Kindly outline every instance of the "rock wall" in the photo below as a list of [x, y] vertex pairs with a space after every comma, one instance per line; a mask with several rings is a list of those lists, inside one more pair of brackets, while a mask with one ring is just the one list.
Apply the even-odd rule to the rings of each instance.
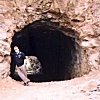
[[34, 21], [42, 19], [49, 19], [53, 22], [58, 22], [60, 26], [60, 27], [71, 28], [75, 30], [78, 34], [77, 33], [80, 43], [81, 44], [79, 44], [82, 49], [82, 66], [81, 66], [83, 70], [82, 73], [83, 74], [87, 73], [89, 72], [89, 68], [91, 68], [92, 72], [94, 70], [100, 70], [100, 25], [100, 1], [98, 0], [0, 0], [0, 45], [0, 78], [3, 78], [8, 76], [10, 72], [10, 61], [11, 63], [10, 56], [10, 52], [11, 50], [10, 45], [12, 41], [12, 37], [13, 37], [15, 31], [19, 31], [20, 30], [26, 25], [33, 22]]

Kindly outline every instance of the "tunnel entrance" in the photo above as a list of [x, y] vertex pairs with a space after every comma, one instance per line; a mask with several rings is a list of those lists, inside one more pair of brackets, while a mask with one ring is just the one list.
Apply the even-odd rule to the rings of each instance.
[[[68, 36], [64, 35], [64, 33], [60, 30], [58, 29], [50, 23], [43, 21], [35, 21], [37, 22], [33, 22], [33, 23], [26, 26], [21, 30], [19, 32], [15, 32], [15, 34], [12, 39], [11, 48], [11, 54], [13, 51], [14, 53], [13, 48], [15, 45], [19, 46], [20, 50], [24, 52], [26, 55], [27, 56], [33, 56], [37, 57], [40, 63], [41, 63], [42, 69], [41, 67], [42, 73], [40, 74], [34, 74], [28, 75], [31, 81], [55, 81], [68, 80], [72, 78], [72, 76], [71, 76], [74, 69], [74, 66], [79, 58], [78, 59], [76, 55], [79, 53], [77, 52], [79, 52], [76, 46], [77, 44], [75, 40], [75, 38]], [[11, 64], [11, 75], [13, 78], [14, 74], [14, 64], [13, 59], [12, 57]]]

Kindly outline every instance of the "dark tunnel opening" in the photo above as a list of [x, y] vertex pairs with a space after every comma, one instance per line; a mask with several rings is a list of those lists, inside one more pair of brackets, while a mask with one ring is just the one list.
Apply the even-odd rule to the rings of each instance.
[[[77, 57], [75, 60], [75, 55], [77, 51], [75, 46], [76, 42], [75, 43], [75, 38], [73, 38], [69, 36], [64, 35], [62, 31], [59, 30], [54, 27], [44, 24], [38, 23], [36, 24], [32, 23], [32, 24], [27, 26], [20, 31], [15, 33], [15, 34], [12, 39], [11, 48], [11, 54], [13, 51], [14, 53], [13, 48], [15, 45], [19, 46], [20, 50], [24, 52], [26, 55], [27, 56], [36, 56], [40, 62], [42, 67], [42, 73], [40, 74], [34, 74], [28, 75], [31, 81], [38, 81], [36, 82], [42, 81], [40, 82], [49, 81], [56, 81], [67, 80], [71, 79], [72, 63], [75, 63], [76, 60], [77, 62]], [[16, 78], [14, 74], [15, 73], [14, 70], [15, 70], [13, 58], [11, 56], [11, 77], [15, 78], [13, 79], [18, 79], [18, 77]], [[74, 59], [74, 61], [72, 60]]]

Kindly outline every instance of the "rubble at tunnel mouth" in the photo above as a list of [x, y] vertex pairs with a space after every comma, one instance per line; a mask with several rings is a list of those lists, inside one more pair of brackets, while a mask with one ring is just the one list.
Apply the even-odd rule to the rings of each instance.
[[[75, 36], [75, 32], [73, 29], [69, 28], [63, 29], [59, 28], [59, 24], [57, 22], [56, 24], [48, 21], [42, 20], [40, 20], [32, 23], [26, 26], [21, 30], [17, 32], [15, 32], [15, 34], [12, 39], [11, 48], [11, 52], [15, 52], [13, 51], [13, 47], [16, 45], [19, 46], [20, 50], [24, 52], [26, 55], [27, 56], [33, 56], [37, 57], [41, 64], [42, 68], [41, 67], [42, 73], [40, 74], [29, 75], [29, 77], [31, 80], [32, 81], [55, 81], [68, 80], [78, 76], [77, 74], [82, 73], [80, 72], [81, 68], [81, 48], [77, 42], [77, 37]], [[11, 74], [14, 74], [13, 59], [11, 62]], [[57, 23], [58, 25], [58, 26], [56, 25]], [[79, 71], [76, 71], [77, 70]]]

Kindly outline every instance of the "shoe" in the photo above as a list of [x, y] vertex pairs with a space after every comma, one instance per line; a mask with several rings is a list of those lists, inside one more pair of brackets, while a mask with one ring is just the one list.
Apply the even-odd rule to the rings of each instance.
[[25, 83], [22, 85], [27, 86], [27, 84]]
[[25, 84], [24, 82], [24, 86], [29, 86], [28, 82], [26, 82]]
[[24, 86], [29, 86], [29, 82], [31, 81], [26, 81], [28, 82], [24, 83]]

